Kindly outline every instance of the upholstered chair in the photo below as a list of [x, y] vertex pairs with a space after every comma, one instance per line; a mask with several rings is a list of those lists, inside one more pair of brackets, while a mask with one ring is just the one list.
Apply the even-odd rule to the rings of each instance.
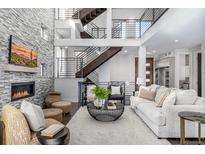
[[[10, 105], [5, 105], [2, 110], [2, 119], [1, 119], [4, 125], [3, 132], [3, 144], [10, 145], [16, 145], [35, 144], [40, 144], [36, 136], [36, 132], [32, 132], [30, 129], [26, 119], [21, 111], [14, 107]], [[46, 119], [46, 127], [47, 127], [53, 124], [59, 124], [63, 125], [63, 124], [53, 119]], [[69, 139], [69, 136], [67, 136], [66, 140], [65, 138], [65, 143], [68, 143]]]

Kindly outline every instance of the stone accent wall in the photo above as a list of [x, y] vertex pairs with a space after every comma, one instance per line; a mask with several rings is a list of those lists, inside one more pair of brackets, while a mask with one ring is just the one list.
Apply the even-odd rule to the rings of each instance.
[[[35, 96], [25, 99], [33, 102], [36, 104], [43, 106], [44, 100], [49, 90], [53, 89], [54, 85], [54, 71], [53, 73], [54, 59], [53, 53], [54, 51], [53, 43], [54, 31], [54, 9], [0, 9], [0, 106], [8, 103], [13, 105], [19, 107], [22, 101], [23, 100], [13, 101], [11, 103], [11, 82], [20, 82], [35, 81]], [[9, 38], [11, 34], [23, 40], [23, 43], [27, 44], [31, 44], [33, 46], [37, 48], [38, 56], [38, 73], [11, 72], [4, 72], [3, 68], [5, 64], [8, 64], [9, 44]], [[48, 40], [41, 38], [41, 29], [42, 25], [48, 28]], [[42, 77], [40, 75], [40, 64], [45, 62], [46, 66], [46, 75]]]

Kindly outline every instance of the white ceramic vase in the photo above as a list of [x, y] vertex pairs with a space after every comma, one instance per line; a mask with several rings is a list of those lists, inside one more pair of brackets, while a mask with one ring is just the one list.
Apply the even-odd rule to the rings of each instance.
[[105, 99], [101, 99], [103, 100], [96, 99], [94, 102], [94, 105], [97, 107], [102, 107], [104, 105]]

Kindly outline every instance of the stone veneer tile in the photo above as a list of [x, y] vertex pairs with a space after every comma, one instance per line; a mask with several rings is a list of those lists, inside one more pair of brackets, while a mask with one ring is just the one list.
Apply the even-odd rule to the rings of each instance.
[[[11, 104], [18, 107], [20, 106], [22, 100], [16, 101], [11, 102], [10, 98], [11, 96], [11, 86], [10, 88], [12, 82], [18, 82], [35, 81], [36, 85], [35, 86], [36, 92], [35, 96], [25, 99], [31, 101], [38, 105], [43, 106], [44, 100], [46, 95], [50, 89], [53, 89], [54, 85], [54, 74], [53, 70], [54, 62], [53, 55], [54, 49], [53, 45], [54, 33], [54, 9], [19, 9], [0, 9], [0, 106], [7, 104]], [[38, 73], [34, 74], [30, 73], [14, 72], [4, 72], [2, 69], [4, 64], [8, 64], [8, 57], [9, 49], [8, 51], [9, 43], [9, 39], [10, 35], [16, 36], [23, 40], [27, 44], [31, 44], [38, 48]], [[40, 37], [40, 31], [42, 25], [46, 26], [49, 32], [48, 35], [49, 40], [47, 41]], [[46, 63], [48, 67], [47, 68], [45, 77], [40, 76], [40, 63]]]

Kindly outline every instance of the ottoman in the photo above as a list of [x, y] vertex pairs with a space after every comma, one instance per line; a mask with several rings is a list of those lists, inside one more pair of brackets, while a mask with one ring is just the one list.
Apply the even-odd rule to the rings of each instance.
[[61, 122], [63, 121], [63, 111], [61, 109], [57, 108], [50, 108], [46, 109], [43, 109], [44, 114], [45, 118], [51, 118]]
[[59, 102], [52, 103], [52, 105], [51, 106], [55, 108], [59, 108], [62, 109], [64, 116], [66, 113], [70, 113], [71, 109], [71, 102], [67, 101], [57, 101]]

